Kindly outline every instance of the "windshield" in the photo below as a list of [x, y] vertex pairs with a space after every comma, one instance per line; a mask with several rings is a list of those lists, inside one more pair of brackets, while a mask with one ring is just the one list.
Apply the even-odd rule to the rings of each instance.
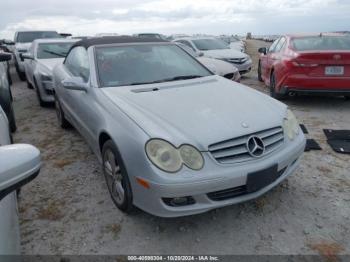
[[318, 50], [350, 50], [350, 38], [345, 36], [312, 36], [314, 37], [310, 37], [296, 38], [292, 39], [292, 46], [295, 50], [299, 51]]
[[228, 44], [221, 40], [217, 39], [198, 39], [196, 40], [192, 40], [192, 41], [197, 48], [198, 49], [204, 51], [209, 50], [228, 49], [230, 49], [229, 48]]
[[132, 85], [156, 83], [201, 77], [208, 76], [212, 74], [196, 60], [176, 45], [163, 44], [165, 45], [143, 44], [141, 45], [120, 46], [108, 47], [100, 47], [96, 48], [96, 55], [98, 74], [101, 86], [106, 87]]
[[45, 32], [19, 32], [17, 35], [16, 42], [24, 43], [28, 43], [32, 42], [37, 39], [48, 38], [61, 38], [63, 37], [56, 32], [52, 31], [47, 31]]
[[44, 44], [40, 44], [38, 45], [37, 54], [37, 58], [40, 59], [47, 59], [58, 58], [62, 58], [66, 56], [73, 43], [46, 43]]

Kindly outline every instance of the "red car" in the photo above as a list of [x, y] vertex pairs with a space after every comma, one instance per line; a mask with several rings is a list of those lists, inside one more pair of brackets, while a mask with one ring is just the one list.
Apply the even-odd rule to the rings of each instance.
[[288, 95], [321, 93], [339, 95], [350, 98], [350, 36], [338, 34], [320, 34], [316, 35], [289, 35], [283, 36], [278, 39], [268, 48], [259, 48], [261, 54], [258, 67], [258, 77], [260, 81], [264, 81], [266, 85], [270, 87], [271, 96], [277, 99], [281, 99]]

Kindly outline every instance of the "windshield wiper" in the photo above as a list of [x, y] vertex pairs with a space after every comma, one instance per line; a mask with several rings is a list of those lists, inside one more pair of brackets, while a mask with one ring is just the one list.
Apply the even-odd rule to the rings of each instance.
[[50, 54], [56, 55], [60, 57], [66, 57], [66, 54], [57, 53], [52, 51], [46, 50], [44, 50], [42, 51]]
[[137, 82], [129, 84], [131, 85], [137, 85], [152, 84], [166, 82], [181, 80], [184, 80], [198, 78], [203, 77], [205, 76], [197, 75], [184, 75], [182, 76], [177, 76], [169, 78], [159, 80], [148, 82]]

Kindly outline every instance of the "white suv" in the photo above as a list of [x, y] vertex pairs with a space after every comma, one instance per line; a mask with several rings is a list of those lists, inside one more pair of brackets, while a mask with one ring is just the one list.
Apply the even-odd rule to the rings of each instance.
[[23, 81], [26, 79], [25, 75], [25, 71], [24, 64], [21, 58], [21, 53], [26, 53], [31, 45], [31, 44], [35, 39], [50, 38], [62, 38], [62, 36], [55, 31], [17, 31], [15, 34], [14, 40], [15, 44], [14, 52], [15, 56], [15, 67], [20, 79]]

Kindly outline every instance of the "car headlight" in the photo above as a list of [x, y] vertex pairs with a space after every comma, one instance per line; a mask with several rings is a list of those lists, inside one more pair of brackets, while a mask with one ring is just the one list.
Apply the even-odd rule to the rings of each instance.
[[197, 170], [201, 169], [204, 165], [204, 161], [202, 155], [197, 149], [192, 146], [188, 145], [183, 145], [178, 149], [168, 142], [164, 140], [160, 139], [153, 139], [148, 141], [146, 145], [146, 153], [148, 157], [153, 164], [159, 168], [164, 171], [173, 173], [179, 171], [183, 164], [192, 169]]
[[299, 133], [299, 125], [297, 120], [294, 114], [288, 108], [287, 112], [283, 125], [284, 125], [284, 129], [287, 135], [290, 140], [294, 140], [294, 139]]
[[203, 158], [201, 154], [197, 149], [190, 145], [182, 145], [179, 149], [179, 150], [183, 163], [188, 167], [195, 170], [199, 170], [203, 167], [204, 163], [204, 162]]

